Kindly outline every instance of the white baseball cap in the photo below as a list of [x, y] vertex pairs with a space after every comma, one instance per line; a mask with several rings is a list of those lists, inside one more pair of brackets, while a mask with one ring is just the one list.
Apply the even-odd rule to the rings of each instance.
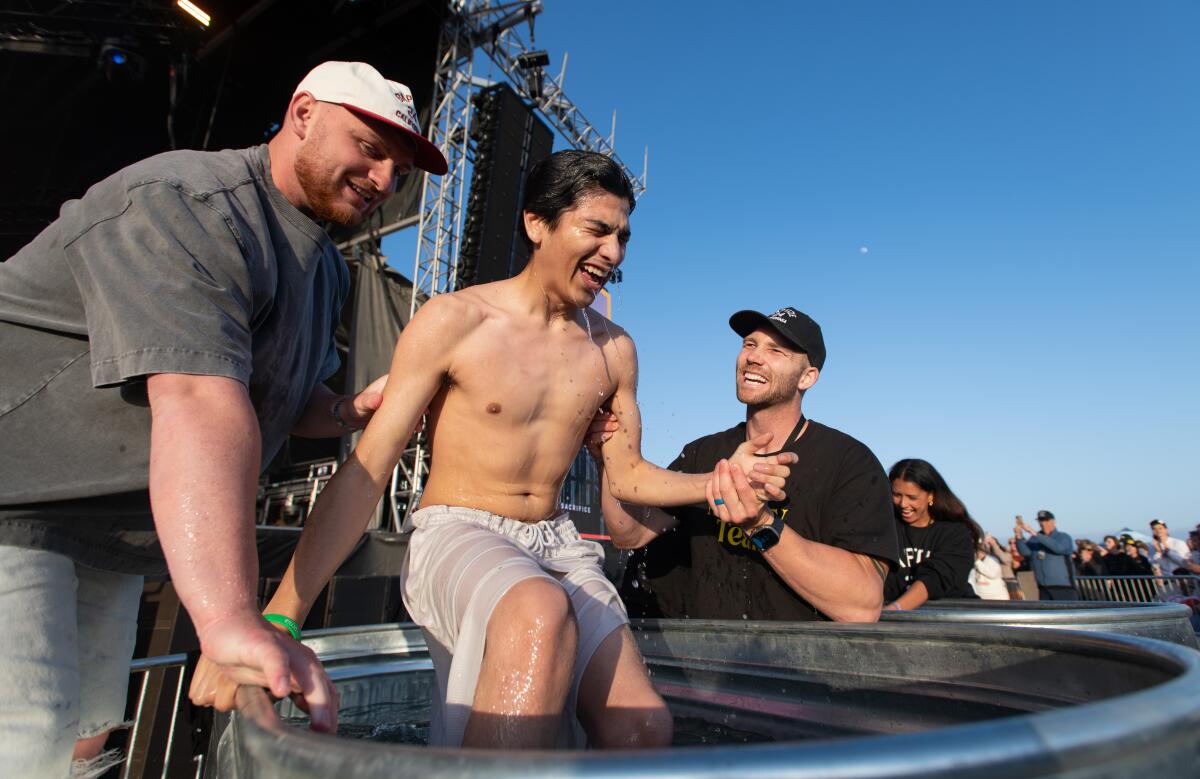
[[386, 123], [402, 131], [413, 140], [415, 147], [415, 166], [437, 175], [446, 174], [448, 166], [444, 155], [422, 135], [411, 92], [404, 84], [386, 79], [371, 65], [361, 62], [328, 61], [319, 65], [307, 74], [293, 93], [308, 92], [318, 101], [339, 104], [350, 110]]

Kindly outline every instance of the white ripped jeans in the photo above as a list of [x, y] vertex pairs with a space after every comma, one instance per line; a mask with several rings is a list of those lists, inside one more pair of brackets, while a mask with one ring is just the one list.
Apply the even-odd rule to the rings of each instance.
[[71, 774], [75, 740], [95, 736], [123, 723], [130, 665], [136, 637], [137, 617], [143, 577], [101, 571], [81, 566], [62, 554], [0, 545], [0, 770], [5, 776], [61, 779]]

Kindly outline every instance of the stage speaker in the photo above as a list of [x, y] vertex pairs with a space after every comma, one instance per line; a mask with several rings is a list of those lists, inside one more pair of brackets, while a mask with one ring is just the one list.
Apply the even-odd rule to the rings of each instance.
[[470, 192], [468, 196], [456, 288], [513, 277], [524, 268], [529, 256], [520, 220], [520, 210], [525, 180], [531, 167], [551, 154], [554, 134], [507, 84], [502, 83], [480, 91], [473, 98], [472, 138], [475, 143], [475, 155]]

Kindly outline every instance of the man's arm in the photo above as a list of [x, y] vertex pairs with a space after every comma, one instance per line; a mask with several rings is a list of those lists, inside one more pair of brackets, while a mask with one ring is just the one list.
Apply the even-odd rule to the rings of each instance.
[[1200, 573], [1200, 566], [1191, 561], [1186, 545], [1183, 552], [1174, 545], [1168, 542], [1162, 556], [1167, 561], [1167, 565], [1170, 569], [1170, 572], [1164, 568], [1163, 575], [1168, 575], [1178, 568], [1183, 568], [1194, 574]]
[[454, 296], [437, 296], [422, 306], [398, 339], [382, 402], [365, 429], [353, 453], [323, 489], [305, 523], [296, 551], [267, 610], [282, 614], [302, 623], [325, 584], [357, 544], [419, 419], [447, 377], [454, 351], [451, 345], [461, 342], [477, 324], [478, 315]]
[[[603, 463], [612, 496], [619, 500], [646, 506], [670, 506], [702, 503], [705, 499], [705, 488], [711, 474], [684, 474], [660, 468], [646, 461], [641, 455], [641, 421], [636, 396], [637, 374], [637, 358], [634, 344], [627, 334], [621, 332], [614, 338], [609, 363], [616, 380], [616, 388], [610, 400], [610, 409], [617, 419], [618, 427], [602, 448]], [[780, 500], [788, 471], [787, 465], [797, 460], [794, 454], [786, 453], [770, 458], [755, 458], [754, 452], [769, 444], [770, 439], [764, 436], [739, 446], [730, 459], [740, 464], [762, 496]]]
[[1069, 556], [1074, 550], [1074, 545], [1070, 536], [1060, 531], [1055, 531], [1054, 533], [1048, 534], [1039, 534], [1036, 538], [1043, 548], [1057, 555], [1065, 555]]
[[660, 535], [678, 524], [675, 518], [661, 509], [649, 506], [641, 506], [624, 503], [613, 497], [601, 461], [597, 460], [597, 469], [599, 474], [601, 505], [605, 528], [613, 543], [618, 549], [624, 550], [641, 548]]
[[[307, 438], [324, 438], [339, 437], [354, 431], [363, 429], [382, 402], [382, 392], [389, 377], [383, 376], [370, 383], [366, 388], [357, 394], [345, 395], [333, 392], [323, 382], [315, 385], [301, 417], [291, 431], [292, 435]], [[339, 419], [344, 424], [338, 424]]]
[[[763, 553], [764, 558], [792, 590], [819, 611], [835, 621], [856, 622], [873, 622], [878, 620], [883, 598], [883, 582], [887, 572], [886, 565], [872, 557], [806, 539], [785, 525], [777, 544]], [[706, 491], [710, 507], [719, 519], [743, 526], [757, 526], [770, 521], [769, 510], [758, 503], [753, 488], [739, 467], [722, 461], [718, 466]]]
[[[322, 491], [304, 525], [297, 548], [280, 585], [265, 612], [284, 615], [302, 624], [324, 585], [355, 546], [412, 431], [446, 373], [450, 351], [444, 344], [458, 342], [476, 323], [452, 296], [439, 296], [423, 305], [403, 332], [397, 344], [382, 403], [365, 430], [355, 450]], [[205, 666], [203, 657], [188, 694], [194, 703], [228, 710], [234, 699], [234, 687]]]
[[[1168, 558], [1175, 567], [1171, 569], [1171, 573], [1180, 568], [1183, 568], [1193, 574], [1200, 574], [1200, 566], [1187, 558], [1182, 558], [1175, 556]], [[1167, 571], [1163, 571], [1163, 575], [1170, 575]]]
[[597, 412], [585, 436], [584, 443], [597, 470], [600, 489], [600, 501], [605, 528], [614, 546], [623, 550], [640, 548], [676, 525], [678, 520], [665, 512], [653, 507], [622, 503], [613, 496], [608, 484], [601, 451], [602, 446], [618, 428], [616, 417], [602, 408]]
[[336, 714], [332, 686], [310, 650], [280, 635], [261, 618], [256, 601], [258, 565], [254, 531], [254, 508], [260, 459], [260, 431], [245, 386], [236, 380], [214, 376], [155, 374], [146, 381], [152, 416], [150, 468], [150, 492], [155, 523], [175, 586], [195, 626], [204, 654], [236, 682], [268, 687], [276, 697], [299, 691], [307, 702], [315, 729], [329, 729]]
[[832, 620], [843, 622], [874, 622], [878, 620], [883, 600], [883, 583], [887, 567], [875, 558], [806, 539], [786, 526], [777, 545], [763, 553], [763, 557], [788, 585], [791, 589]]
[[[1031, 558], [1034, 553], [1033, 549], [1023, 536], [1020, 526], [1014, 528], [1016, 545], [1018, 552], [1026, 559]], [[1032, 541], [1035, 539], [1029, 539]]]

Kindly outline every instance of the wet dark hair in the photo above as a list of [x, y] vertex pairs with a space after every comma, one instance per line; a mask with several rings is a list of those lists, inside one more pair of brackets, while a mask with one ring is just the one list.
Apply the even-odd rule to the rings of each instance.
[[933, 496], [933, 504], [929, 507], [929, 512], [934, 521], [957, 522], [967, 525], [975, 545], [979, 544], [983, 534], [979, 525], [972, 519], [963, 503], [950, 489], [943, 477], [929, 462], [919, 459], [903, 459], [894, 464], [889, 472], [889, 480], [893, 482], [899, 480], [912, 483]]
[[[534, 165], [526, 179], [521, 211], [533, 213], [545, 221], [551, 229], [556, 228], [563, 212], [577, 206], [584, 197], [592, 193], [607, 192], [627, 200], [631, 214], [636, 204], [633, 187], [621, 167], [607, 156], [594, 152], [574, 150], [562, 150]], [[527, 247], [532, 250], [532, 243], [522, 224], [522, 237]]]

